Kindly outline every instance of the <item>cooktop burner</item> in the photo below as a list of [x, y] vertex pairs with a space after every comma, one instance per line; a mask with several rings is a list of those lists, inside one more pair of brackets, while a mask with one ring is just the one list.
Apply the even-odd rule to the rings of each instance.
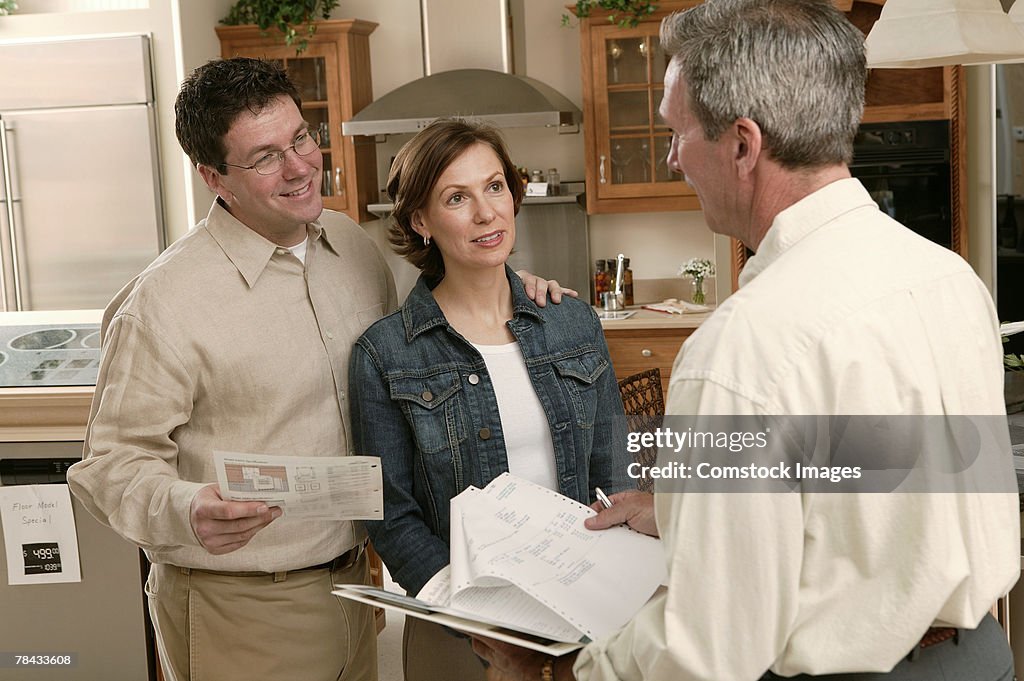
[[72, 386], [94, 385], [98, 374], [100, 341], [99, 324], [61, 324], [37, 325], [12, 325], [0, 326], [0, 387]]

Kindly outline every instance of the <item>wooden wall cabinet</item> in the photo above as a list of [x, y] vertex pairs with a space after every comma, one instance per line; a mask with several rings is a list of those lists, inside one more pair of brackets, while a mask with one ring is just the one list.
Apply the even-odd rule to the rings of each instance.
[[303, 114], [312, 129], [320, 131], [324, 170], [321, 187], [325, 207], [345, 213], [358, 223], [370, 219], [366, 206], [378, 200], [376, 152], [372, 137], [342, 136], [341, 125], [373, 100], [368, 38], [378, 24], [359, 20], [326, 20], [316, 22], [317, 31], [309, 40], [308, 49], [297, 55], [294, 47], [286, 46], [280, 33], [274, 28], [266, 36], [255, 25], [217, 26], [216, 31], [221, 43], [221, 54], [224, 59], [237, 56], [263, 58], [282, 62], [299, 86], [303, 104]]
[[658, 10], [635, 28], [621, 27], [608, 21], [608, 12], [595, 10], [590, 17], [580, 18], [587, 214], [625, 212], [699, 210], [700, 206], [693, 189], [667, 168], [666, 159], [673, 133], [657, 114], [664, 88], [663, 83], [667, 60], [659, 41], [660, 20], [671, 12], [699, 5], [701, 0], [675, 0], [658, 3]]

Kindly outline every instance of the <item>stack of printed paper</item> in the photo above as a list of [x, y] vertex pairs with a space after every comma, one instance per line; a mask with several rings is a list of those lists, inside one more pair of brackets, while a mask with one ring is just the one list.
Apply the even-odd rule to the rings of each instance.
[[[595, 511], [560, 494], [505, 473], [482, 490], [471, 487], [451, 501], [451, 563], [430, 581], [414, 599], [394, 596], [368, 587], [339, 585], [338, 595], [404, 611], [409, 615], [434, 620], [460, 630], [479, 633], [556, 654], [609, 634], [625, 624], [643, 605], [666, 578], [661, 542], [622, 526], [600, 531], [587, 531], [582, 522]], [[500, 631], [506, 629], [569, 645], [551, 647], [547, 642]]]

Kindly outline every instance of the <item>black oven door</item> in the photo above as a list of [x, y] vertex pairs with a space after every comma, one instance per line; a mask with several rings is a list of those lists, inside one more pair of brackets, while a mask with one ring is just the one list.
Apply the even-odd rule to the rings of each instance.
[[947, 248], [952, 248], [951, 169], [949, 159], [948, 121], [930, 121], [928, 122], [863, 125], [857, 135], [851, 173], [860, 180], [882, 210], [913, 231]]

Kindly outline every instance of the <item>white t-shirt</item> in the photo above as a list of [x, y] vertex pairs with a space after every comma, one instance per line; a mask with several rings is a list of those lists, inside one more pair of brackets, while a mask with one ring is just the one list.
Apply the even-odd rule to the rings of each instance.
[[521, 349], [516, 341], [502, 345], [473, 345], [482, 355], [491, 378], [499, 410], [510, 473], [553, 490], [558, 490], [553, 444], [546, 415], [532, 385]]
[[305, 264], [305, 259], [308, 242], [308, 235], [301, 243], [291, 247], [289, 249], [295, 257]]

